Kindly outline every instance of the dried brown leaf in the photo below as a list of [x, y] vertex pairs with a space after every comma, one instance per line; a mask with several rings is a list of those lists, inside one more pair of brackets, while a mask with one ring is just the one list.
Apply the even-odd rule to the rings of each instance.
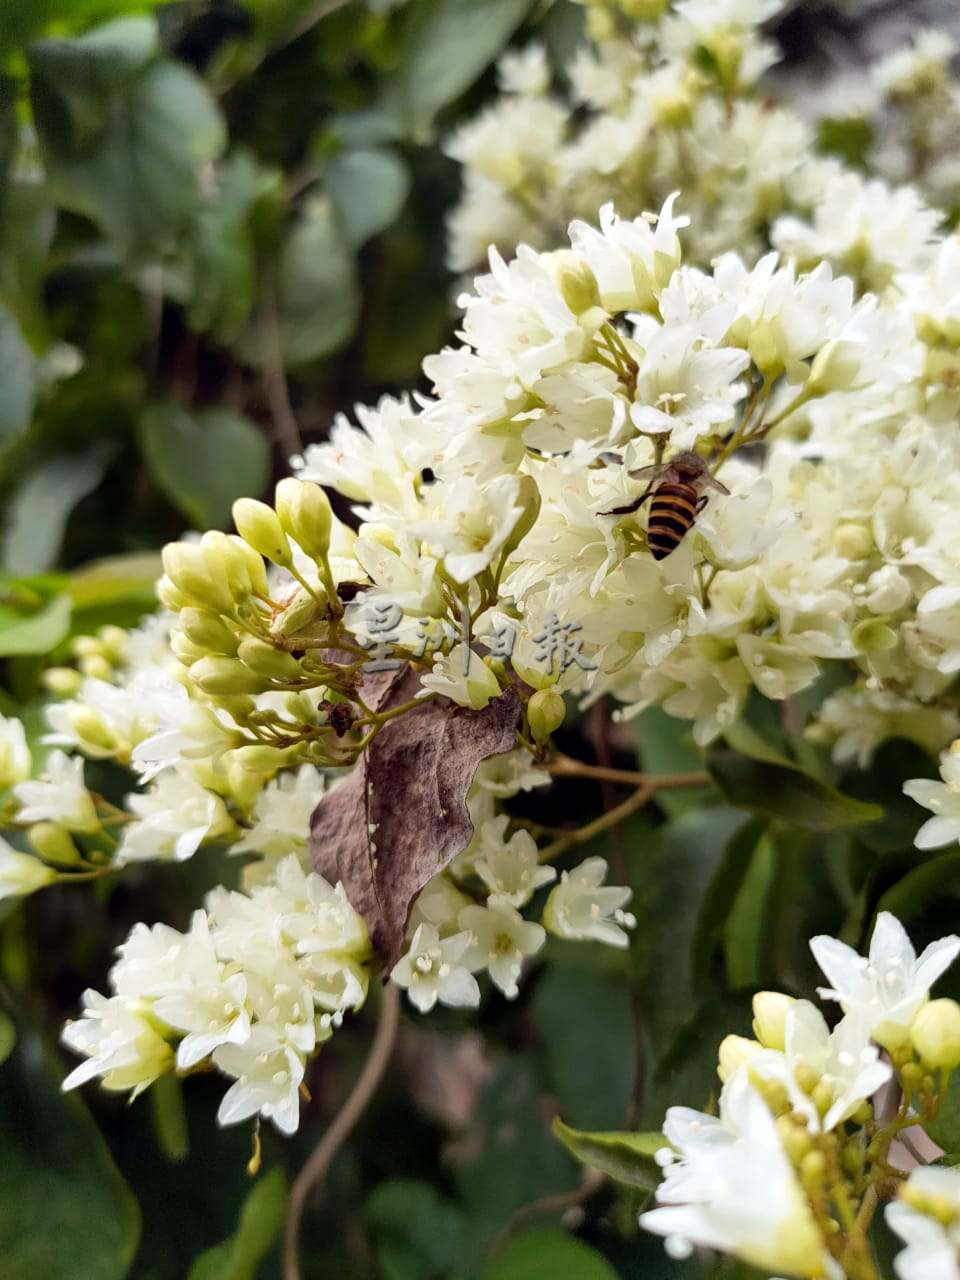
[[[519, 694], [511, 688], [480, 711], [460, 707], [440, 697], [383, 725], [348, 779], [323, 799], [313, 814], [309, 856], [313, 867], [330, 882], [341, 881], [353, 906], [365, 919], [374, 948], [390, 969], [404, 951], [404, 933], [411, 904], [424, 885], [468, 845], [473, 829], [464, 799], [482, 759], [513, 749], [519, 716]], [[383, 712], [412, 699], [419, 688], [419, 674], [405, 667], [402, 671], [365, 678], [361, 693], [367, 705]]]

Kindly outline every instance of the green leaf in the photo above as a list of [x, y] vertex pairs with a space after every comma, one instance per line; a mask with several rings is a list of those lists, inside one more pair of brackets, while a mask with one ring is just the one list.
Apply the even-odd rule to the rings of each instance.
[[45, 655], [52, 651], [66, 636], [69, 630], [73, 602], [66, 594], [55, 598], [34, 614], [26, 617], [0, 605], [0, 657], [19, 655]]
[[190, 1269], [188, 1280], [255, 1280], [259, 1265], [277, 1238], [284, 1219], [287, 1194], [282, 1168], [275, 1168], [256, 1183], [245, 1200], [241, 1210], [236, 1234], [230, 1239], [206, 1251], [197, 1258]]
[[954, 1070], [950, 1075], [946, 1090], [942, 1097], [936, 1118], [923, 1125], [924, 1132], [946, 1152], [960, 1152], [960, 1071]]
[[601, 1132], [585, 1132], [570, 1127], [558, 1118], [554, 1118], [553, 1131], [576, 1159], [619, 1182], [650, 1189], [658, 1185], [662, 1174], [653, 1156], [666, 1145], [663, 1133]]
[[[643, 770], [653, 776], [704, 771], [704, 759], [702, 751], [693, 744], [689, 723], [669, 715], [659, 707], [651, 707], [640, 713], [632, 722], [634, 740]], [[716, 801], [717, 797], [713, 788], [707, 785], [703, 787], [659, 792], [656, 798], [657, 805], [671, 817]]]
[[22, 334], [16, 320], [7, 310], [0, 308], [0, 442], [19, 434], [29, 426], [32, 418], [37, 386], [37, 360]]
[[745, 824], [744, 815], [728, 808], [713, 807], [683, 814], [659, 829], [653, 838], [636, 842], [631, 863], [634, 897], [630, 905], [638, 923], [631, 950], [644, 1023], [656, 1055], [668, 1046], [693, 1002], [692, 946], [704, 896], [722, 859], [726, 843], [737, 828]]
[[222, 117], [202, 81], [184, 66], [158, 58], [155, 21], [127, 17], [73, 39], [48, 40], [32, 45], [28, 53], [34, 115], [44, 164], [57, 199], [66, 207], [99, 223], [127, 259], [144, 260], [173, 250], [201, 199], [200, 170], [219, 155], [226, 141]]
[[221, 528], [229, 523], [232, 503], [239, 497], [260, 495], [268, 483], [270, 462], [269, 446], [257, 426], [248, 419], [226, 410], [211, 409], [193, 413], [174, 405], [155, 405], [145, 411], [140, 422], [140, 439], [146, 462], [157, 485], [172, 503], [199, 529]]
[[92, 21], [105, 19], [111, 16], [151, 11], [169, 0], [3, 0], [0, 4], [0, 54], [23, 45], [54, 23], [60, 28], [66, 27], [70, 30], [81, 30]]
[[706, 890], [701, 906], [691, 946], [691, 970], [694, 983], [699, 984], [707, 977], [712, 956], [723, 940], [726, 925], [749, 872], [759, 843], [764, 837], [768, 824], [766, 819], [755, 819], [736, 831], [727, 842], [722, 858]]
[[16, 1027], [12, 1019], [5, 1013], [0, 1010], [0, 1067], [8, 1059], [16, 1044]]
[[406, 200], [410, 187], [410, 177], [407, 167], [395, 152], [385, 149], [342, 150], [331, 162], [325, 174], [325, 187], [329, 193], [348, 244], [355, 250], [388, 226], [397, 218]]
[[159, 552], [143, 552], [116, 556], [94, 561], [71, 574], [66, 588], [73, 601], [77, 612], [120, 602], [135, 601], [152, 610], [156, 605], [155, 586], [163, 571]]
[[763, 837], [755, 847], [750, 864], [728, 916], [723, 937], [723, 956], [728, 985], [734, 988], [760, 984], [767, 900], [774, 877], [774, 849], [770, 840]]
[[960, 852], [947, 852], [936, 856], [928, 855], [928, 859], [907, 873], [880, 898], [876, 909], [889, 911], [902, 921], [908, 921], [920, 915], [928, 905], [935, 904], [947, 896], [960, 897]]
[[814, 831], [829, 831], [841, 827], [877, 821], [885, 815], [881, 805], [864, 803], [842, 793], [780, 758], [767, 746], [752, 756], [743, 755], [722, 745], [714, 745], [707, 754], [707, 768], [728, 801], [736, 807], [769, 817], [781, 819], [795, 826]]
[[395, 1178], [379, 1183], [363, 1206], [366, 1229], [377, 1258], [378, 1272], [387, 1280], [426, 1280], [430, 1277], [449, 1274], [454, 1268], [461, 1253], [465, 1224], [465, 1214], [429, 1183], [413, 1179]]
[[139, 1239], [139, 1213], [135, 1199], [118, 1171], [94, 1121], [77, 1095], [60, 1093], [61, 1073], [34, 1035], [21, 1026], [16, 1048], [0, 1069], [0, 1253], [4, 1280], [37, 1280], [45, 1276], [63, 1280], [122, 1280], [127, 1276]]
[[256, 365], [264, 363], [277, 342], [284, 365], [298, 367], [338, 350], [352, 337], [359, 314], [360, 300], [353, 253], [339, 227], [330, 199], [322, 196], [308, 202], [301, 220], [290, 232], [282, 252], [276, 308], [276, 333], [272, 333], [272, 317], [263, 309], [239, 346], [243, 357]]
[[560, 1229], [543, 1228], [526, 1232], [509, 1240], [501, 1252], [481, 1273], [481, 1280], [595, 1280], [618, 1280], [618, 1273], [598, 1251]]
[[[0, 191], [0, 300], [19, 324], [22, 338], [41, 347], [47, 342], [47, 320], [44, 310], [43, 286], [47, 269], [49, 251], [56, 224], [56, 213], [41, 182], [8, 179]], [[26, 385], [32, 389], [34, 378]], [[31, 414], [21, 415], [28, 421]]]
[[494, 61], [532, 7], [532, 0], [420, 0], [408, 8], [410, 19], [404, 32], [402, 53], [396, 71], [386, 78], [381, 101], [369, 110], [342, 118], [338, 125], [340, 136], [361, 146], [406, 137], [422, 143], [430, 140], [436, 114], [471, 86], [481, 73]]
[[28, 475], [15, 494], [8, 508], [8, 525], [4, 543], [4, 569], [22, 575], [34, 574], [52, 567], [57, 559], [68, 518], [74, 507], [98, 486], [112, 457], [112, 449], [96, 447], [84, 454], [56, 457], [42, 464]]
[[637, 1047], [629, 993], [623, 974], [585, 971], [579, 968], [555, 965], [547, 968], [537, 982], [533, 996], [533, 1015], [545, 1055], [548, 1081], [563, 1111], [581, 1126], [592, 1128], [622, 1124], [630, 1101], [634, 1081]]

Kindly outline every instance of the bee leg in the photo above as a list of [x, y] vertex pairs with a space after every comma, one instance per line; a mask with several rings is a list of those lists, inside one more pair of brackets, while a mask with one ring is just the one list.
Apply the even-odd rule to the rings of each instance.
[[644, 493], [632, 502], [624, 506], [598, 513], [601, 515], [620, 515], [632, 513], [638, 510], [639, 508], [653, 492], [655, 486], [650, 486]]
[[697, 514], [706, 506], [709, 499], [705, 493], [698, 498], [695, 510]]

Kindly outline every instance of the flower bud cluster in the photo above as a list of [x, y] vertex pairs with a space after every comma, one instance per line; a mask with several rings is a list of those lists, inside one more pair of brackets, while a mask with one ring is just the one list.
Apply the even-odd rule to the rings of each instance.
[[[657, 1192], [657, 1207], [641, 1215], [641, 1225], [666, 1237], [671, 1256], [680, 1256], [696, 1244], [719, 1249], [784, 1276], [846, 1276], [863, 1256], [873, 1185], [897, 1174], [887, 1155], [899, 1128], [933, 1119], [944, 1096], [948, 1075], [960, 1062], [960, 1006], [950, 1000], [929, 1000], [929, 987], [960, 953], [960, 937], [941, 938], [917, 956], [899, 920], [880, 912], [866, 959], [832, 937], [814, 937], [810, 949], [833, 985], [819, 994], [840, 1002], [845, 1015], [832, 1031], [813, 1003], [766, 991], [753, 998], [755, 1040], [731, 1035], [720, 1045], [719, 1072], [723, 1085], [717, 1118], [681, 1108], [669, 1109], [663, 1131], [670, 1145], [661, 1155], [666, 1177]], [[935, 1217], [955, 1249], [960, 1242], [960, 1180], [955, 1172], [918, 1169], [901, 1189], [901, 1200], [887, 1210], [890, 1226], [912, 1246], [896, 1260], [897, 1274], [911, 1280], [933, 1273], [914, 1269], [915, 1223], [921, 1213]], [[895, 1076], [916, 1110], [885, 1121], [870, 1107], [871, 1098]], [[888, 1049], [890, 1061], [882, 1060], [878, 1045]]]

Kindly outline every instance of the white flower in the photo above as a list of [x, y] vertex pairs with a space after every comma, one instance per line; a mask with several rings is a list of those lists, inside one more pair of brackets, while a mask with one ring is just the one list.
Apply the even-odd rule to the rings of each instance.
[[[484, 662], [479, 654], [458, 643], [448, 654], [436, 656], [432, 673], [421, 676], [420, 682], [422, 690], [442, 694], [460, 705], [480, 710], [501, 693], [500, 685], [495, 674]], [[468, 656], [468, 673], [464, 675], [463, 666], [464, 656]]]
[[889, 1226], [908, 1246], [894, 1258], [894, 1269], [900, 1280], [960, 1280], [960, 1174], [955, 1168], [921, 1167], [914, 1170], [900, 1190], [901, 1198], [886, 1208], [886, 1218]]
[[22, 783], [30, 777], [32, 766], [31, 754], [27, 743], [23, 724], [18, 718], [0, 716], [0, 790]]
[[832, 988], [817, 988], [820, 996], [839, 1001], [845, 1012], [863, 1014], [865, 1030], [886, 1049], [894, 1049], [907, 1038], [909, 1026], [916, 1012], [928, 1000], [930, 987], [960, 953], [960, 938], [950, 935], [930, 944], [918, 958], [902, 924], [889, 912], [879, 912], [867, 959], [843, 943], [824, 934], [811, 939], [810, 947], [818, 964], [832, 984]]
[[304, 764], [294, 772], [285, 772], [269, 783], [257, 797], [253, 807], [254, 823], [231, 848], [231, 853], [254, 851], [268, 858], [284, 857], [289, 854], [303, 855], [310, 833], [310, 819], [326, 790], [324, 775], [314, 765]]
[[[786, 1009], [784, 1024], [785, 1043], [783, 1052], [766, 1049], [754, 1055], [750, 1062], [751, 1071], [762, 1077], [779, 1081], [784, 1087], [793, 1109], [806, 1116], [808, 1129], [811, 1133], [828, 1132], [852, 1114], [863, 1100], [871, 1097], [892, 1076], [892, 1067], [879, 1060], [879, 1051], [871, 1044], [860, 1013], [846, 1015], [831, 1033], [819, 1009], [806, 1000], [796, 1000]], [[801, 1086], [800, 1081], [816, 1081], [816, 1100]], [[832, 1100], [827, 1107], [826, 1090], [832, 1094]]]
[[289, 1135], [296, 1131], [299, 1123], [299, 1087], [303, 1079], [305, 1066], [303, 1057], [272, 1027], [257, 1023], [251, 1030], [249, 1038], [242, 1044], [226, 1044], [214, 1050], [213, 1059], [217, 1067], [236, 1081], [222, 1099], [217, 1115], [218, 1122], [224, 1126], [240, 1122], [259, 1112], [266, 1119], [270, 1119], [282, 1133]]
[[474, 972], [487, 968], [492, 980], [508, 999], [514, 999], [519, 993], [518, 981], [524, 958], [534, 954], [542, 947], [546, 936], [542, 926], [527, 921], [509, 904], [491, 896], [485, 906], [467, 906], [459, 914], [459, 926], [470, 934], [470, 944], [462, 959], [464, 965]]
[[510, 820], [508, 815], [502, 815], [482, 823], [479, 832], [479, 849], [473, 860], [473, 869], [482, 880], [491, 894], [517, 908], [524, 906], [538, 888], [556, 879], [556, 871], [552, 866], [539, 866], [537, 845], [529, 833], [521, 829], [505, 840], [505, 830]]
[[833, 1275], [829, 1257], [812, 1213], [792, 1167], [781, 1146], [774, 1118], [760, 1094], [750, 1083], [745, 1068], [733, 1074], [721, 1091], [718, 1118], [681, 1107], [670, 1107], [664, 1126], [665, 1135], [680, 1157], [666, 1166], [664, 1180], [657, 1192], [658, 1207], [639, 1216], [641, 1226], [665, 1237], [668, 1251], [673, 1257], [688, 1256], [694, 1244], [719, 1249], [761, 1268], [781, 1270], [796, 1276]]
[[154, 1000], [153, 1014], [176, 1031], [187, 1033], [178, 1045], [176, 1057], [178, 1070], [187, 1070], [206, 1058], [220, 1045], [245, 1042], [250, 1037], [250, 1019], [246, 1009], [246, 977], [240, 972], [231, 972], [217, 956], [205, 912], [199, 910], [194, 913], [190, 929], [184, 939], [181, 954], [182, 980]]
[[579, 941], [592, 940], [621, 948], [629, 946], [629, 938], [623, 927], [633, 927], [636, 922], [633, 916], [621, 910], [633, 894], [628, 886], [602, 886], [609, 869], [604, 858], [594, 857], [586, 860], [571, 871], [562, 871], [560, 883], [551, 891], [544, 908], [543, 922], [548, 931], [562, 938]]
[[448, 486], [440, 484], [431, 487], [428, 500], [437, 512], [435, 517], [415, 522], [411, 531], [436, 554], [441, 555], [445, 569], [456, 582], [465, 583], [493, 565], [524, 509], [519, 500], [519, 481], [515, 475], [501, 475], [480, 486], [470, 476], [463, 476]]
[[79, 756], [72, 758], [59, 750], [54, 750], [47, 758], [43, 774], [39, 780], [25, 781], [14, 786], [13, 793], [20, 807], [16, 815], [17, 823], [30, 823], [44, 821], [57, 822], [71, 831], [90, 834], [99, 830], [101, 825], [96, 813], [93, 799], [83, 782], [84, 760]]
[[14, 850], [4, 838], [0, 835], [0, 899], [19, 896], [26, 896], [57, 879], [57, 872], [34, 856]]
[[88, 1059], [67, 1076], [62, 1085], [63, 1090], [69, 1090], [99, 1075], [105, 1088], [116, 1090], [132, 1089], [134, 1097], [161, 1075], [172, 1069], [174, 1062], [173, 1050], [142, 1009], [118, 996], [107, 998], [92, 990], [84, 992], [84, 1012], [81, 1019], [67, 1024], [62, 1035], [63, 1042], [75, 1052], [87, 1055]]
[[165, 770], [177, 767], [184, 760], [213, 761], [232, 747], [240, 745], [235, 727], [225, 714], [192, 697], [184, 686], [171, 678], [157, 677], [151, 682], [146, 682], [142, 695], [155, 727], [149, 736], [138, 742], [131, 754], [132, 765], [144, 781], [149, 781]]
[[914, 843], [920, 849], [936, 848], [960, 840], [960, 738], [941, 758], [940, 772], [943, 782], [927, 779], [912, 779], [904, 783], [903, 792], [936, 815], [924, 823], [915, 836]]
[[470, 933], [461, 932], [441, 940], [438, 930], [428, 923], [421, 923], [416, 930], [408, 950], [395, 965], [390, 976], [392, 981], [407, 991], [409, 999], [421, 1013], [428, 1013], [437, 1002], [453, 1007], [476, 1007], [480, 1000], [480, 991], [476, 980], [462, 961], [471, 941]]
[[191, 858], [203, 841], [232, 833], [235, 828], [221, 797], [203, 787], [192, 775], [178, 770], [166, 770], [153, 781], [148, 792], [128, 794], [125, 802], [137, 819], [125, 828], [116, 856], [117, 865], [132, 861], [168, 860], [181, 861]]

